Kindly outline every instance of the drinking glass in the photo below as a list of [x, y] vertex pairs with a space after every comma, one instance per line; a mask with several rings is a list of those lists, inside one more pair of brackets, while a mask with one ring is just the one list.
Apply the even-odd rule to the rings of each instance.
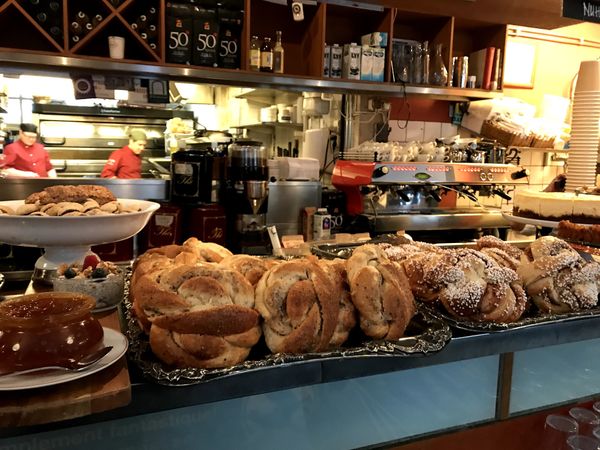
[[594, 429], [592, 433], [594, 437], [595, 438], [599, 440], [600, 440], [600, 426], [595, 428]]
[[600, 401], [598, 401], [593, 404], [593, 409], [599, 416], [600, 414]]
[[552, 414], [546, 417], [542, 439], [542, 444], [539, 449], [548, 450], [568, 450], [566, 443], [567, 438], [574, 435], [577, 435], [578, 429], [578, 425], [576, 421], [570, 417]]
[[578, 435], [568, 436], [567, 441], [566, 440], [568, 450], [600, 450], [600, 441], [594, 438], [587, 436]]
[[580, 435], [592, 436], [592, 432], [594, 428], [600, 425], [600, 420], [598, 416], [592, 411], [585, 408], [578, 407], [574, 407], [569, 410], [569, 415], [578, 423], [579, 431]]

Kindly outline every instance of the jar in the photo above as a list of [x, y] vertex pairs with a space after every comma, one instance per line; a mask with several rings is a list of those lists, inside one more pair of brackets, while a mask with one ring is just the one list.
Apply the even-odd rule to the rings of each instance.
[[97, 349], [103, 341], [103, 330], [101, 325], [90, 313], [96, 305], [96, 299], [88, 295], [76, 293], [47, 292], [21, 296], [3, 301], [0, 305], [0, 374], [19, 370], [52, 365], [63, 365], [72, 360], [79, 360]]
[[267, 151], [260, 141], [247, 141], [239, 140], [229, 146], [229, 168], [230, 166], [229, 178], [234, 181], [261, 180], [268, 180], [268, 174]]
[[193, 205], [211, 202], [213, 170], [213, 151], [211, 142], [196, 143], [184, 151], [177, 152], [172, 155], [171, 168], [171, 201], [184, 204], [189, 204]]

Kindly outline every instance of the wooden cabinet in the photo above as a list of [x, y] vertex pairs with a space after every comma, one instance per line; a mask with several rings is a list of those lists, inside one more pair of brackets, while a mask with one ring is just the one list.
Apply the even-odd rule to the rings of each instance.
[[[361, 92], [379, 92], [386, 95], [401, 95], [402, 87], [392, 82], [392, 43], [394, 38], [429, 42], [431, 50], [436, 43], [443, 44], [445, 65], [449, 70], [452, 56], [469, 55], [472, 51], [491, 46], [505, 49], [506, 26], [441, 14], [416, 12], [392, 7], [363, 4], [321, 3], [304, 5], [304, 20], [294, 22], [290, 6], [263, 0], [243, 0], [244, 18], [242, 26], [240, 68], [235, 70], [167, 63], [165, 45], [167, 0], [56, 0], [51, 2], [40, 0], [7, 0], [0, 3], [0, 60], [6, 63], [17, 60], [14, 50], [20, 55], [31, 52], [70, 57], [69, 66], [88, 70], [90, 61], [105, 61], [96, 66], [97, 70], [128, 72], [129, 64], [137, 63], [136, 70], [199, 81], [222, 82], [227, 84], [270, 85], [291, 85], [300, 88]], [[378, 31], [388, 33], [384, 83], [323, 78], [323, 55], [326, 44], [360, 43], [363, 35]], [[264, 74], [249, 71], [249, 43], [252, 36], [275, 38], [276, 30], [282, 30], [285, 53], [284, 74]], [[417, 85], [407, 87], [406, 92], [410, 94], [444, 95], [486, 98], [498, 93], [473, 90], [454, 90], [450, 93], [430, 86]], [[125, 38], [125, 54], [122, 60], [109, 59], [108, 36], [121, 36]], [[41, 23], [38, 16], [41, 4], [46, 10], [49, 3], [55, 4], [57, 21], [51, 30], [47, 18]], [[144, 28], [137, 23], [144, 17]], [[35, 58], [25, 59], [35, 65]]]

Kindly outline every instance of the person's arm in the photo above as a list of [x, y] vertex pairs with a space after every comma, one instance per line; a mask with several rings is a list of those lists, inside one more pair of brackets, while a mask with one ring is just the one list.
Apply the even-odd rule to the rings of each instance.
[[57, 176], [56, 170], [53, 167], [52, 163], [51, 163], [49, 154], [48, 154], [47, 150], [44, 149], [46, 152], [45, 162], [46, 170], [48, 174], [48, 177], [56, 178]]
[[117, 173], [120, 166], [120, 158], [118, 152], [113, 152], [110, 156], [101, 173], [101, 178], [117, 178]]
[[36, 172], [26, 171], [19, 170], [12, 167], [6, 167], [1, 170], [3, 176], [9, 178], [20, 178], [39, 177], [39, 176]]

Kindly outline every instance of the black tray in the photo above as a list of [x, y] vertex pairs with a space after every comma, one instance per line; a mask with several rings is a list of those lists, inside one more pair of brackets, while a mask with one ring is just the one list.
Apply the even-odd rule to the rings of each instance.
[[447, 323], [452, 327], [456, 329], [472, 332], [484, 333], [493, 332], [499, 332], [522, 329], [547, 324], [558, 323], [595, 317], [600, 317], [600, 307], [569, 313], [553, 315], [550, 314], [526, 316], [517, 321], [510, 323], [476, 322], [458, 319], [431, 305], [420, 303], [419, 308], [435, 317]]
[[[123, 302], [121, 306], [125, 317], [126, 327], [125, 334], [129, 340], [128, 357], [141, 371], [145, 377], [161, 385], [176, 386], [183, 386], [202, 383], [222, 377], [294, 363], [305, 363], [329, 359], [384, 357], [411, 357], [422, 356], [441, 351], [452, 337], [449, 326], [443, 321], [425, 311], [420, 310], [410, 323], [406, 336], [395, 341], [366, 341], [358, 345], [340, 348], [335, 351], [297, 355], [285, 354], [267, 354], [268, 350], [261, 340], [251, 353], [248, 360], [238, 365], [222, 369], [199, 369], [195, 368], [175, 369], [168, 366], [157, 359], [150, 349], [148, 338], [134, 316], [128, 293], [129, 287], [129, 277], [127, 277]], [[349, 341], [357, 338], [350, 337]]]

